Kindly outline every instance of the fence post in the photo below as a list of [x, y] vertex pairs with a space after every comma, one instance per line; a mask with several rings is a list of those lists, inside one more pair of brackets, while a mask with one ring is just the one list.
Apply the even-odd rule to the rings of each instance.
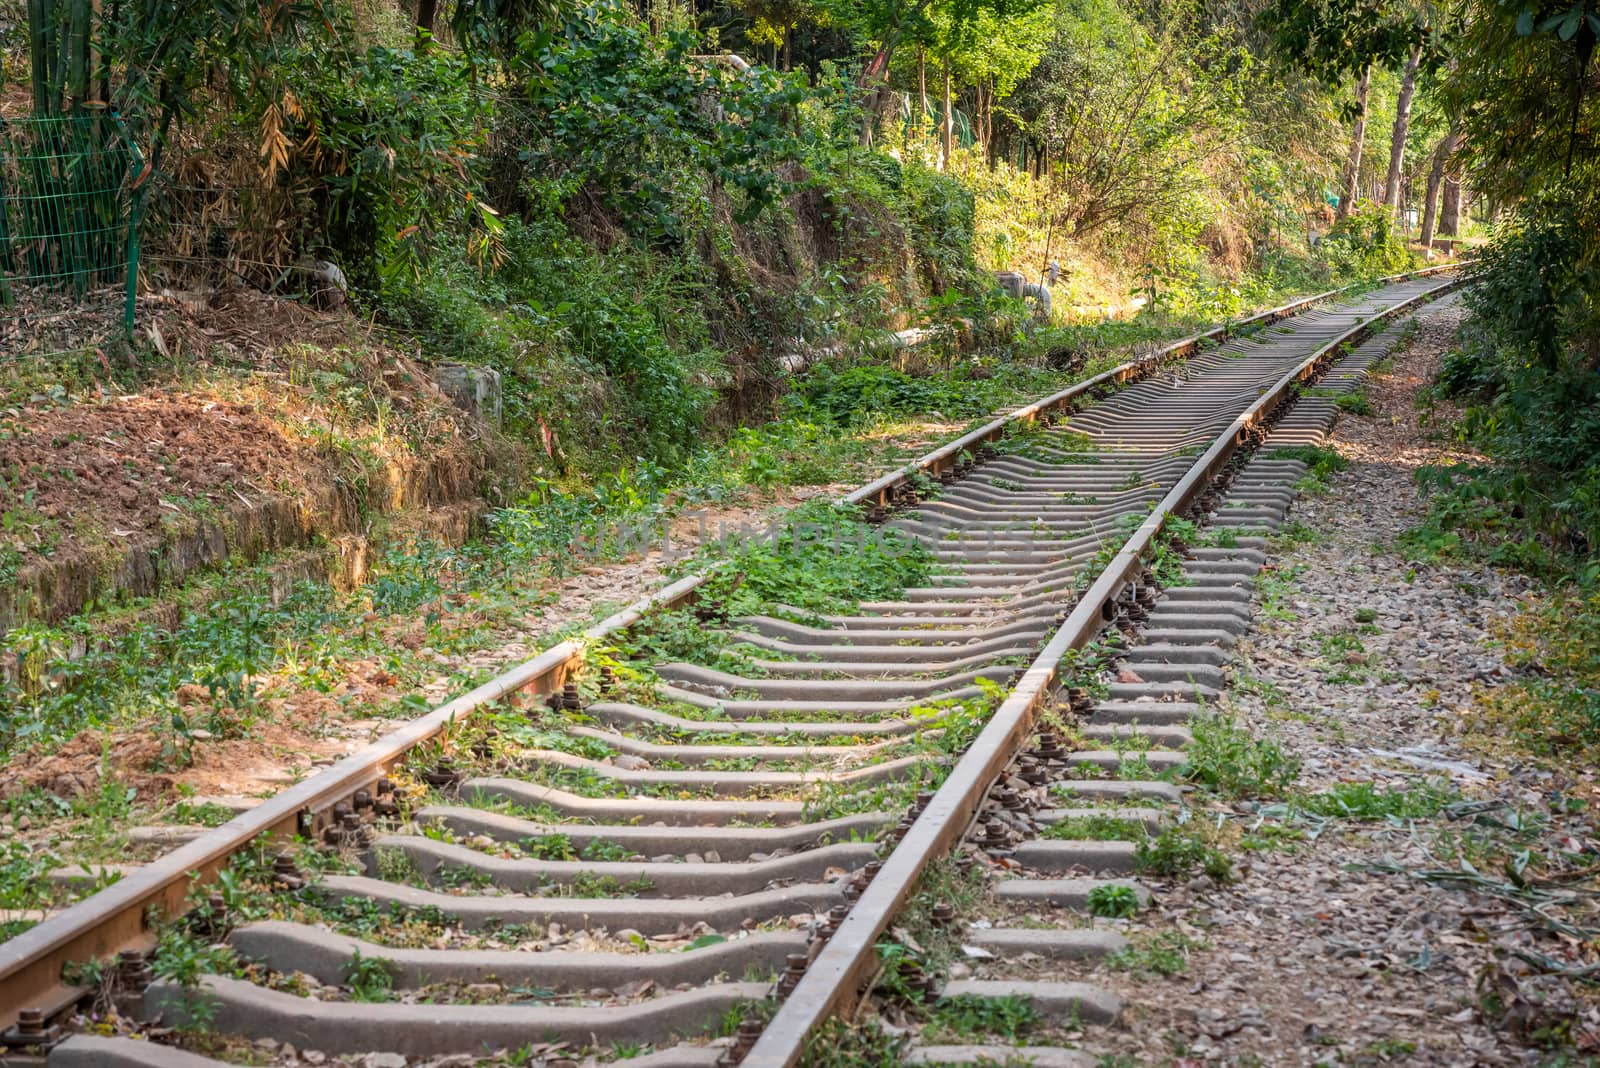
[[139, 231], [145, 194], [145, 182], [144, 159], [137, 145], [129, 135], [119, 115], [113, 117], [130, 157], [129, 162], [126, 273], [123, 325], [127, 336], [131, 341], [135, 323], [136, 295], [139, 264]]

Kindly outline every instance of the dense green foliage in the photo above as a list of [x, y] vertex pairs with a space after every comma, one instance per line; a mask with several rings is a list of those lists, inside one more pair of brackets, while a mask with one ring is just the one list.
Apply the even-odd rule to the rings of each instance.
[[[193, 246], [228, 250], [229, 270], [263, 289], [305, 289], [304, 263], [329, 259], [350, 280], [354, 305], [437, 359], [486, 364], [501, 373], [516, 470], [551, 479], [645, 463], [682, 466], [706, 434], [772, 416], [790, 378], [779, 358], [798, 348], [825, 346], [851, 363], [860, 344], [902, 325], [975, 321], [990, 342], [1013, 343], [1021, 309], [999, 296], [984, 267], [1039, 272], [1048, 258], [1070, 263], [1058, 301], [1123, 299], [1135, 284], [1155, 325], [1235, 316], [1284, 294], [1391, 268], [1406, 257], [1389, 236], [1369, 229], [1333, 235], [1320, 256], [1305, 246], [1305, 217], [1338, 154], [1323, 119], [1262, 127], [1261, 107], [1290, 111], [1306, 86], [1275, 71], [1248, 16], [1184, 4], [1157, 12], [1118, 0], [1013, 0], [735, 5], [706, 11], [668, 4], [645, 16], [618, 1], [458, 3], [420, 30], [398, 15], [331, 0], [304, 0], [266, 12], [227, 4], [170, 13], [143, 1], [118, 6], [87, 34], [105, 59], [100, 86], [59, 83], [35, 106], [68, 111], [101, 94], [126, 115], [153, 166], [147, 182], [147, 261], [162, 284], [186, 284]], [[237, 217], [237, 232], [192, 231], [198, 181], [205, 200]], [[949, 115], [921, 100], [931, 68], [952, 79]], [[80, 0], [51, 0], [41, 18], [71, 29]], [[975, 416], [972, 401], [922, 397], [916, 406]]]
[[1580, 0], [1578, 4], [1476, 5], [1470, 11], [1449, 92], [1463, 110], [1476, 182], [1508, 206], [1473, 273], [1475, 284], [1466, 298], [1472, 314], [1459, 351], [1448, 360], [1438, 385], [1441, 394], [1466, 405], [1455, 431], [1487, 454], [1491, 462], [1424, 471], [1425, 484], [1437, 495], [1430, 521], [1411, 541], [1423, 553], [1473, 543], [1497, 559], [1590, 583], [1600, 579], [1600, 276], [1600, 171], [1595, 148], [1600, 138], [1600, 107], [1585, 87], [1600, 26], [1600, 11]]

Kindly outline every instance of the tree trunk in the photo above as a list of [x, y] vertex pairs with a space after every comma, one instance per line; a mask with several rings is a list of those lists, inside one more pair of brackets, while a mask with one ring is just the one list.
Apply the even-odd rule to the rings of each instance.
[[57, 17], [54, 0], [28, 0], [27, 8], [30, 44], [33, 109], [35, 116], [46, 116], [56, 114], [58, 110], [55, 92], [56, 74], [54, 63], [56, 56], [55, 29]]
[[917, 133], [920, 144], [925, 122], [929, 109], [927, 90], [925, 58], [925, 48], [919, 44], [918, 49], [918, 63], [917, 68], [919, 109], [915, 128]]
[[1335, 220], [1343, 220], [1349, 215], [1358, 192], [1360, 168], [1368, 113], [1371, 68], [1369, 64], [1363, 71], [1357, 85], [1357, 100], [1358, 110], [1352, 133], [1351, 144], [1341, 184], [1341, 193]]
[[433, 35], [437, 13], [437, 0], [418, 0], [416, 20], [417, 35], [420, 42], [428, 40]]
[[1462, 196], [1461, 180], [1458, 174], [1446, 173], [1444, 180], [1440, 216], [1439, 231], [1442, 236], [1458, 237]]
[[1453, 123], [1452, 128], [1438, 143], [1433, 153], [1426, 187], [1420, 238], [1421, 244], [1431, 248], [1438, 216], [1437, 207], [1440, 188], [1447, 165], [1460, 140], [1460, 133]]
[[948, 60], [944, 67], [943, 100], [942, 151], [941, 170], [947, 170], [952, 166], [954, 133], [952, 91], [952, 76]]
[[1398, 215], [1400, 183], [1411, 108], [1422, 50], [1420, 45], [1414, 48], [1403, 70], [1396, 106], [1396, 114], [1392, 132], [1388, 169], [1382, 203], [1390, 208], [1392, 214]]
[[985, 157], [989, 157], [993, 136], [994, 92], [992, 80], [981, 86], [980, 91], [982, 103], [982, 144]]

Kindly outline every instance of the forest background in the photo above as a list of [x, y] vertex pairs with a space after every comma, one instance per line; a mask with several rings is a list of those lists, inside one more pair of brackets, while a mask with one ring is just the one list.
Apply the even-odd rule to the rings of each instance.
[[[304, 518], [319, 509], [368, 537], [407, 501], [440, 512], [468, 498], [482, 505], [421, 537], [390, 537], [363, 571], [362, 611], [406, 611], [500, 583], [519, 563], [559, 570], [563, 548], [598, 523], [839, 478], [867, 428], [928, 414], [958, 424], [1156, 342], [1287, 299], [1420, 265], [1441, 237], [1488, 241], [1476, 264], [1472, 324], [1438, 388], [1465, 406], [1456, 432], [1482, 449], [1486, 463], [1423, 473], [1437, 503], [1427, 545], [1489, 555], [1591, 585], [1600, 526], [1600, 346], [1594, 1], [1370, 0], [752, 0], [739, 4], [421, 0], [416, 7], [363, 0], [5, 0], [0, 3], [0, 246], [10, 320], [0, 332], [6, 459], [0, 467], [0, 573], [26, 595], [5, 606], [8, 753], [53, 743], [153, 691], [194, 684], [237, 704], [305, 620], [281, 611], [282, 590], [230, 571], [227, 598], [195, 590], [164, 616], [149, 609], [180, 583], [172, 547], [264, 493], [294, 502], [294, 536], [331, 543], [340, 530]], [[111, 173], [105, 217], [78, 220], [101, 261], [27, 238], [49, 160], [84, 142]], [[83, 463], [62, 456], [89, 439], [167, 441], [221, 406], [229, 427], [179, 457], [162, 445]], [[118, 308], [118, 240], [137, 221], [132, 333], [92, 330], [96, 312]], [[462, 419], [431, 384], [450, 366], [459, 381], [500, 384], [489, 419]], [[1049, 313], [995, 284], [1005, 270], [1050, 289]], [[278, 544], [266, 535], [230, 542], [218, 563], [231, 568]], [[172, 728], [187, 739], [195, 719], [172, 707]], [[235, 632], [221, 638], [202, 623], [231, 617]]]

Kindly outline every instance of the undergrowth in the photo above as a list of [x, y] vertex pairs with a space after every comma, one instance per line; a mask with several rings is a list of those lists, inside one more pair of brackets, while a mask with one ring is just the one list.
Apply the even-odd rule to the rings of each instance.
[[1600, 755], [1600, 593], [1558, 588], [1529, 603], [1522, 613], [1499, 625], [1508, 663], [1514, 673], [1510, 680], [1498, 686], [1479, 685], [1467, 721], [1469, 739], [1479, 747], [1492, 750], [1508, 747], [1559, 768], [1592, 767]]
[[1257, 737], [1233, 715], [1217, 711], [1205, 711], [1191, 719], [1192, 742], [1184, 749], [1185, 764], [1182, 774], [1187, 780], [1210, 788], [1227, 797], [1266, 798], [1281, 796], [1293, 783], [1299, 772], [1299, 760], [1286, 753], [1275, 741]]

